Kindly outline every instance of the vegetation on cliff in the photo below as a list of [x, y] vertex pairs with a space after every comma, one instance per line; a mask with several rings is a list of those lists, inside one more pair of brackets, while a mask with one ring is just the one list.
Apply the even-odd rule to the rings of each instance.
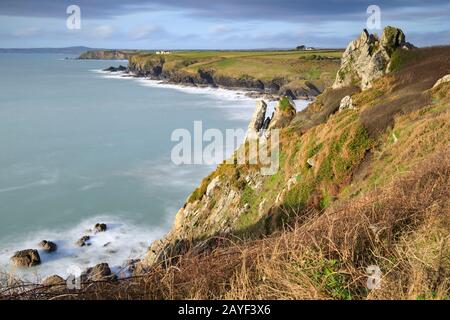
[[[306, 52], [292, 51], [195, 51], [175, 52], [165, 56], [148, 53], [132, 55], [129, 60], [129, 66], [131, 70], [139, 74], [156, 77], [179, 83], [249, 88], [267, 91], [271, 93], [286, 94], [300, 97], [315, 96], [332, 83], [339, 65], [341, 51], [333, 51], [319, 50]], [[308, 59], [308, 57], [317, 57], [318, 53], [325, 59]]]
[[[90, 284], [71, 294], [73, 298], [153, 299], [449, 299], [450, 249], [450, 159], [450, 84], [447, 80], [450, 69], [450, 46], [441, 47], [406, 50], [400, 47], [392, 51], [391, 70], [379, 72], [377, 77], [371, 77], [370, 86], [357, 83], [327, 89], [303, 111], [296, 114], [289, 124], [283, 126], [280, 133], [279, 170], [271, 176], [260, 175], [259, 165], [224, 163], [202, 181], [177, 214], [173, 229], [165, 238], [153, 243], [133, 278]], [[53, 296], [46, 286], [20, 291], [13, 297], [38, 298]], [[381, 272], [380, 287], [372, 290], [367, 286], [368, 268], [375, 265]], [[339, 110], [341, 100], [349, 95], [353, 108]], [[278, 107], [288, 106], [283, 97]]]

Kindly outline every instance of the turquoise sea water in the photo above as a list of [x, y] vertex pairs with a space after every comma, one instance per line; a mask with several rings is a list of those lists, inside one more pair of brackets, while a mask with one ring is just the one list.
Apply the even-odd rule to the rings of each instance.
[[[102, 68], [127, 62], [65, 60], [63, 55], [31, 54], [0, 54], [0, 270], [41, 277], [56, 273], [63, 275], [72, 264], [82, 268], [105, 261], [116, 267], [127, 258], [141, 256], [151, 241], [160, 236], [169, 229], [174, 215], [187, 196], [206, 174], [214, 168], [205, 165], [177, 166], [170, 161], [170, 152], [175, 143], [170, 140], [171, 132], [178, 127], [193, 130], [194, 120], [202, 120], [204, 129], [246, 128], [254, 107], [254, 101], [223, 90], [203, 90], [162, 87], [136, 79], [123, 78], [98, 72]], [[55, 241], [60, 248], [56, 254], [41, 253], [42, 265], [28, 270], [12, 270], [7, 259], [18, 249], [38, 248], [37, 243], [44, 239]], [[111, 229], [103, 234], [94, 236], [90, 247], [76, 248], [73, 243], [97, 222], [106, 222]]]

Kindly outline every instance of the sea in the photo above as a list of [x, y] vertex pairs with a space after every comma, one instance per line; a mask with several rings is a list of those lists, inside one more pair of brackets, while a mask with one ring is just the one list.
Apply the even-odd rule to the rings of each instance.
[[[0, 275], [7, 276], [13, 275], [28, 281], [39, 281], [50, 275], [57, 274], [64, 277], [77, 268], [82, 270], [101, 262], [106, 262], [115, 270], [121, 270], [126, 259], [143, 257], [151, 242], [161, 237], [170, 229], [175, 215], [188, 196], [204, 177], [215, 168], [215, 164], [176, 164], [171, 158], [171, 151], [177, 143], [171, 138], [174, 130], [185, 129], [193, 133], [195, 121], [201, 121], [203, 130], [213, 128], [225, 133], [227, 129], [246, 129], [256, 102], [242, 92], [212, 88], [198, 88], [164, 84], [154, 80], [131, 77], [121, 73], [109, 73], [101, 70], [111, 66], [127, 65], [126, 61], [80, 60], [62, 54], [28, 54], [0, 53]], [[39, 266], [22, 269], [13, 267], [8, 259], [19, 249], [38, 249], [42, 262]], [[53, 253], [45, 253], [38, 245], [41, 240], [55, 241], [59, 249]], [[92, 236], [88, 246], [78, 247], [74, 243], [84, 235]], [[92, 229], [96, 223], [107, 223], [108, 231], [95, 234]], [[307, 101], [296, 101], [298, 109], [305, 108]]]

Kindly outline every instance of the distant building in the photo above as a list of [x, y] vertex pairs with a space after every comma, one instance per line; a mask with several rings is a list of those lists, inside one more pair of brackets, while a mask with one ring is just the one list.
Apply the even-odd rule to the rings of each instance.
[[316, 49], [312, 47], [307, 47], [306, 50], [310, 51]]
[[306, 46], [305, 48], [305, 45], [300, 45], [296, 47], [296, 50], [305, 50]]
[[171, 52], [169, 51], [156, 51], [156, 54], [159, 55], [164, 55], [171, 54]]

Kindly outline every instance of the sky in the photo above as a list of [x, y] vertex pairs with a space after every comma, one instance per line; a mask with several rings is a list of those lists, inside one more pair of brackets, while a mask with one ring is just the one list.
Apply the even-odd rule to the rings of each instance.
[[[369, 24], [369, 32], [381, 34], [382, 28], [387, 25], [399, 26], [405, 33], [408, 41], [418, 46], [450, 44], [450, 0], [429, 1], [407, 0], [390, 1], [334, 0], [146, 0], [0, 0], [0, 48], [9, 48], [85, 46], [98, 48], [145, 49], [243, 49], [270, 48], [292, 48], [299, 45], [327, 48], [344, 47], [364, 29], [371, 14], [366, 12], [369, 5], [377, 5], [380, 9], [380, 25]], [[74, 21], [73, 11], [66, 12], [69, 5], [77, 5], [80, 9], [80, 29], [67, 28], [67, 20]]]

